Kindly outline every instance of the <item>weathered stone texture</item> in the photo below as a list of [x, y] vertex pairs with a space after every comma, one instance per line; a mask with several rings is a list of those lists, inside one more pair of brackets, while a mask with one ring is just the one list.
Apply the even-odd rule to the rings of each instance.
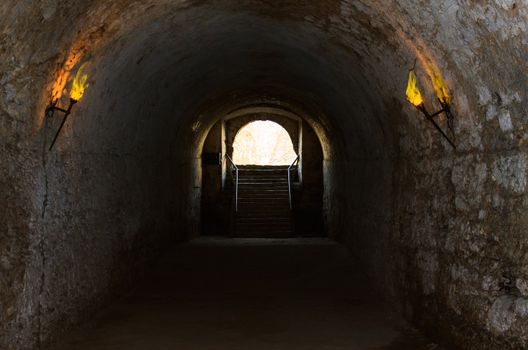
[[[380, 289], [409, 318], [433, 336], [469, 349], [520, 349], [528, 347], [528, 262], [527, 169], [528, 3], [524, 1], [401, 0], [323, 1], [238, 1], [100, 0], [30, 1], [4, 0], [0, 7], [0, 349], [29, 349], [38, 347], [85, 318], [110, 296], [126, 285], [169, 240], [196, 234], [200, 192], [200, 145], [218, 116], [241, 105], [271, 103], [298, 109], [323, 142], [327, 225], [332, 236], [351, 245]], [[430, 109], [437, 107], [429, 75], [441, 73], [453, 96], [457, 149], [452, 150], [418, 112], [403, 102], [406, 74], [416, 58], [419, 81]], [[68, 64], [90, 61], [90, 90], [75, 110], [52, 153], [46, 150], [60, 119], [43, 120], [43, 113], [55, 79]]]

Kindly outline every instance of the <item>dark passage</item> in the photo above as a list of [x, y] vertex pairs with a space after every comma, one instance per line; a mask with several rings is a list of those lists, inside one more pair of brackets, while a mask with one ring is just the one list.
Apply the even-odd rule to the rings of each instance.
[[[465, 1], [461, 0], [213, 0], [0, 0], [0, 350], [43, 350], [65, 341], [64, 350], [315, 349], [319, 350], [438, 349], [406, 328], [399, 317], [441, 346], [466, 350], [528, 350], [528, 0]], [[235, 188], [232, 168], [254, 165], [292, 167], [290, 180], [282, 169], [280, 179], [246, 171]], [[252, 128], [265, 123], [270, 130]]]
[[151, 276], [127, 297], [111, 306], [91, 327], [79, 331], [53, 350], [147, 350], [184, 349], [189, 350], [222, 349], [261, 350], [279, 349], [326, 350], [349, 349], [360, 350], [391, 349], [414, 350], [439, 348], [405, 327], [388, 310], [382, 301], [372, 293], [364, 276], [342, 246], [325, 239], [297, 239], [283, 240], [261, 239], [200, 239], [174, 249], [161, 260]]

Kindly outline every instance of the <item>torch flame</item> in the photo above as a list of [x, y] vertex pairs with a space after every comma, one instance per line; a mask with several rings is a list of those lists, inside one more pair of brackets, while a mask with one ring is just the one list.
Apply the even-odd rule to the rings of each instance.
[[82, 98], [85, 92], [89, 85], [87, 82], [88, 78], [88, 75], [84, 74], [84, 69], [87, 64], [88, 63], [84, 63], [79, 69], [73, 82], [70, 94], [71, 99], [78, 101]]
[[444, 83], [442, 76], [439, 72], [435, 72], [433, 75], [432, 79], [434, 88], [436, 92], [438, 99], [444, 104], [449, 104], [450, 100], [450, 98], [448, 90]]
[[423, 105], [424, 101], [421, 93], [417, 85], [416, 74], [415, 76], [414, 70], [410, 70], [409, 73], [408, 83], [406, 93], [407, 99], [410, 103], [416, 107]]

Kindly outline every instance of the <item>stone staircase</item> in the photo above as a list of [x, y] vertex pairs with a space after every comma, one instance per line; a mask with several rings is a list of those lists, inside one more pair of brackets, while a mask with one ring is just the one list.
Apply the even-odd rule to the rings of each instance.
[[278, 238], [293, 237], [293, 231], [292, 215], [289, 204], [288, 179], [288, 175], [287, 167], [281, 166], [239, 166], [239, 177], [238, 210], [234, 214], [233, 236], [238, 237], [247, 237]]

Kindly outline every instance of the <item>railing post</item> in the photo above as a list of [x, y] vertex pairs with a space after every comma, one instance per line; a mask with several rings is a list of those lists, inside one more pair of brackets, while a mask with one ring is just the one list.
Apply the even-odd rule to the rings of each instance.
[[225, 158], [230, 161], [231, 165], [231, 170], [235, 169], [236, 173], [235, 186], [235, 210], [237, 213], [238, 209], [238, 202], [239, 182], [239, 169], [238, 167], [229, 156], [226, 153]]
[[289, 167], [288, 172], [288, 187], [289, 201], [289, 205], [291, 211], [292, 209], [292, 202], [291, 185], [291, 172]]
[[294, 209], [293, 208], [292, 202], [291, 179], [291, 170], [295, 164], [299, 161], [299, 156], [297, 156], [295, 160], [293, 162], [288, 168], [288, 188], [289, 202], [290, 210]]
[[239, 170], [237, 166], [236, 169], [236, 181], [235, 198], [235, 211], [238, 212], [238, 200], [239, 182]]

